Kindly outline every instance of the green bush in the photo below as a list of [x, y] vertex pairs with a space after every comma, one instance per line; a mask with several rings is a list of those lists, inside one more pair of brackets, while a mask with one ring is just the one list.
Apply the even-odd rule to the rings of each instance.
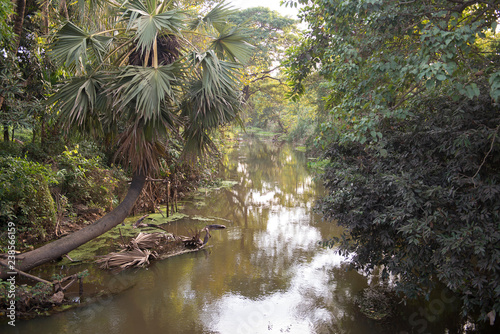
[[5, 157], [11, 156], [13, 157], [17, 157], [21, 156], [22, 152], [22, 145], [15, 142], [2, 142], [4, 141], [0, 142], [0, 156]]
[[345, 227], [347, 232], [342, 239], [332, 240], [330, 244], [339, 242], [341, 251], [353, 254], [354, 265], [368, 271], [377, 266], [383, 266], [385, 277], [392, 272], [399, 289], [408, 296], [427, 296], [438, 281], [462, 297], [464, 313], [476, 319], [486, 319], [489, 312], [500, 313], [500, 139], [497, 108], [486, 95], [479, 99], [453, 102], [442, 97], [422, 102], [415, 116], [404, 121], [395, 120], [380, 125], [379, 129], [384, 132], [383, 147], [356, 143], [331, 145], [328, 154], [332, 164], [324, 173], [329, 194], [322, 202], [322, 209], [326, 216]]
[[124, 178], [123, 174], [119, 171], [105, 168], [101, 165], [101, 158], [97, 156], [90, 158], [84, 157], [79, 151], [79, 146], [72, 150], [65, 150], [57, 159], [59, 170], [57, 174], [60, 181], [61, 191], [68, 199], [72, 204], [82, 204], [105, 210], [110, 210], [116, 202], [115, 194], [114, 193], [119, 184], [120, 180]]
[[0, 183], [3, 185], [0, 188], [0, 227], [3, 231], [9, 221], [15, 222], [19, 233], [29, 230], [31, 235], [40, 239], [44, 239], [48, 233], [52, 232], [56, 221], [56, 211], [54, 201], [50, 193], [49, 186], [57, 182], [54, 173], [48, 168], [38, 163], [25, 160], [20, 158], [8, 157], [0, 157]]

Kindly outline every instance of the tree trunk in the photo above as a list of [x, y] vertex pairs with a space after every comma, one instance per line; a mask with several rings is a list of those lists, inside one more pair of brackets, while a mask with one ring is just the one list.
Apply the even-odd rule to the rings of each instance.
[[61, 0], [59, 3], [59, 8], [60, 14], [64, 16], [67, 21], [69, 21], [69, 15], [67, 7], [67, 3], [66, 0]]
[[41, 30], [43, 35], [47, 36], [49, 32], [49, 0], [44, 0], [41, 5], [42, 23], [42, 25]]
[[9, 137], [10, 139], [9, 132], [8, 125], [9, 124], [5, 123], [3, 125], [3, 141], [5, 142], [9, 142]]
[[[13, 14], [13, 18], [14, 22], [13, 29], [14, 34], [16, 34], [15, 40], [13, 46], [13, 53], [17, 54], [21, 39], [23, 27], [25, 10], [26, 4], [26, 0], [15, 0], [16, 7], [15, 8], [15, 13]], [[8, 126], [4, 123], [4, 141], [8, 143], [9, 139]], [[0, 109], [2, 108], [5, 101], [5, 97], [0, 96]]]
[[[145, 183], [145, 175], [142, 173], [135, 173], [127, 194], [124, 200], [119, 206], [91, 225], [62, 238], [49, 243], [32, 251], [16, 256], [16, 268], [22, 271], [27, 271], [52, 260], [57, 259], [63, 255], [97, 237], [103, 234], [123, 221], [129, 214], [141, 192]], [[5, 279], [8, 275], [9, 269], [0, 265], [0, 278]]]
[[14, 21], [13, 32], [17, 35], [15, 41], [13, 50], [16, 54], [21, 40], [23, 27], [25, 10], [26, 4], [26, 0], [16, 0], [16, 5], [14, 17]]

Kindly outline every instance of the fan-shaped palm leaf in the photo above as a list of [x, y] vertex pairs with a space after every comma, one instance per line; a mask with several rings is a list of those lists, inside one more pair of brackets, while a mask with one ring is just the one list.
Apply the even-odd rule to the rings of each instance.
[[122, 110], [132, 103], [138, 116], [144, 118], [145, 122], [155, 121], [159, 118], [161, 109], [165, 103], [174, 102], [176, 98], [176, 90], [175, 85], [178, 85], [177, 77], [181, 72], [181, 67], [176, 63], [166, 65], [162, 65], [157, 68], [136, 66], [127, 66], [119, 70], [117, 74], [117, 80], [108, 90], [114, 97], [115, 102], [114, 106], [118, 107], [118, 110]]
[[238, 11], [229, 4], [223, 2], [218, 4], [212, 9], [204, 16], [200, 16], [190, 22], [189, 26], [188, 26], [190, 30], [196, 30], [203, 27], [207, 30], [213, 27], [217, 30], [221, 29], [222, 30], [226, 24], [227, 20], [229, 16], [234, 14]]
[[105, 81], [105, 77], [101, 75], [90, 75], [82, 77], [75, 77], [65, 84], [49, 102], [55, 103], [60, 109], [60, 115], [61, 119], [68, 129], [71, 127], [75, 127], [82, 131], [92, 130], [88, 132], [94, 133], [100, 129], [99, 113], [106, 109], [107, 97], [103, 94]]
[[153, 47], [157, 37], [161, 33], [176, 34], [180, 35], [184, 28], [185, 12], [181, 10], [175, 9], [160, 12], [167, 6], [162, 6], [162, 3], [156, 0], [147, 1], [135, 0], [127, 2], [124, 6], [125, 11], [123, 16], [128, 20], [128, 29], [136, 29], [136, 33], [135, 40], [139, 49], [143, 52], [149, 52]]
[[[197, 25], [210, 35], [212, 51], [194, 52], [183, 58], [181, 54], [182, 30], [184, 29], [186, 12], [173, 8], [173, 1], [149, 0], [119, 0], [122, 4], [110, 3], [120, 9], [110, 12], [110, 31], [118, 31], [123, 28], [122, 33], [108, 37], [103, 33], [90, 32], [69, 22], [58, 33], [53, 46], [53, 53], [58, 60], [72, 66], [80, 66], [88, 76], [73, 79], [60, 90], [54, 100], [61, 108], [61, 115], [67, 124], [75, 124], [82, 129], [111, 129], [126, 128], [116, 137], [117, 157], [125, 164], [136, 170], [148, 172], [159, 167], [157, 158], [165, 153], [165, 144], [182, 129], [187, 143], [200, 149], [211, 144], [209, 132], [221, 125], [236, 119], [241, 103], [238, 75], [240, 68], [236, 63], [246, 61], [251, 56], [252, 46], [246, 42], [247, 36], [243, 30], [227, 25], [225, 20], [235, 11], [225, 4], [218, 5], [198, 21]], [[101, 73], [99, 77], [92, 75], [93, 70]], [[129, 65], [121, 67], [125, 60]]]
[[250, 59], [254, 51], [254, 47], [246, 41], [248, 38], [246, 31], [240, 28], [225, 24], [227, 25], [217, 31], [219, 32], [218, 36], [214, 36], [210, 46], [217, 52], [219, 57], [225, 57], [234, 62], [238, 61], [242, 63], [247, 63]]
[[54, 42], [52, 45], [52, 54], [56, 60], [69, 66], [76, 66], [82, 69], [86, 63], [89, 56], [87, 51], [90, 51], [97, 61], [101, 62], [108, 50], [113, 38], [85, 31], [68, 21], [57, 34]]
[[192, 67], [197, 69], [197, 73], [191, 82], [183, 99], [181, 106], [182, 114], [187, 120], [184, 132], [184, 137], [187, 142], [186, 147], [191, 150], [203, 151], [203, 146], [210, 148], [212, 144], [208, 135], [210, 131], [237, 118], [237, 113], [242, 103], [241, 94], [237, 86], [236, 71], [240, 68], [236, 64], [224, 61], [220, 61], [214, 51], [210, 51], [200, 54], [192, 53], [191, 60]]

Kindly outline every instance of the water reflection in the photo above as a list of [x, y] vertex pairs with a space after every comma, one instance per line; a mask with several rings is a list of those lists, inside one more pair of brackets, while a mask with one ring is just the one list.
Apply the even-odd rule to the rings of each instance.
[[[306, 168], [306, 157], [289, 146], [277, 146], [250, 139], [226, 154], [222, 178], [238, 182], [230, 189], [225, 188], [196, 197], [186, 203], [183, 212], [188, 216], [171, 228], [198, 228], [207, 223], [192, 218], [197, 217], [211, 217], [218, 223], [228, 225], [226, 230], [213, 231], [209, 248], [204, 251], [155, 262], [146, 270], [129, 270], [102, 280], [102, 291], [122, 291], [117, 294], [107, 294], [89, 305], [50, 317], [21, 322], [16, 328], [18, 333], [98, 333], [119, 334], [135, 333], [330, 333], [349, 326], [349, 333], [367, 333], [365, 326], [354, 321], [353, 297], [359, 289], [366, 285], [366, 280], [356, 272], [346, 270], [345, 259], [318, 245], [318, 240], [340, 234], [338, 228], [333, 224], [324, 222], [312, 211], [315, 201], [322, 192], [321, 186], [314, 182]], [[0, 327], [2, 332], [13, 332], [11, 328]]]
[[232, 293], [227, 294], [220, 299], [206, 306], [201, 317], [211, 331], [221, 333], [275, 333], [279, 332], [296, 333], [314, 333], [320, 328], [325, 328], [343, 315], [342, 309], [337, 306], [330, 281], [332, 268], [339, 267], [345, 259], [339, 256], [334, 256], [329, 252], [322, 250], [309, 261], [296, 264], [288, 269], [286, 275], [290, 277], [290, 282], [288, 288], [269, 294], [264, 293], [258, 297], [250, 297]]

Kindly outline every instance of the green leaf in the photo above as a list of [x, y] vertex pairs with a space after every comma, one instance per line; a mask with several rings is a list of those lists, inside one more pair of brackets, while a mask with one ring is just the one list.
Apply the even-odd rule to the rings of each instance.
[[135, 20], [134, 25], [137, 29], [136, 38], [137, 43], [142, 52], [149, 51], [151, 50], [154, 41], [160, 33], [171, 34], [180, 34], [184, 24], [183, 20], [184, 16], [183, 12], [176, 10], [166, 12], [154, 15], [147, 14], [145, 15], [141, 15]]
[[227, 18], [238, 11], [229, 4], [223, 2], [218, 4], [203, 17], [201, 17], [193, 21], [188, 27], [192, 30], [198, 29], [200, 26], [205, 25], [205, 29], [211, 26], [221, 33], [224, 29], [227, 24]]
[[436, 79], [440, 81], [443, 81], [447, 79], [447, 77], [443, 74], [438, 74], [437, 76], [436, 74]]
[[499, 102], [500, 96], [500, 71], [498, 71], [490, 75], [489, 81], [490, 87], [490, 95], [492, 99], [496, 102]]
[[99, 117], [99, 110], [104, 110], [106, 103], [106, 98], [103, 93], [104, 77], [93, 75], [94, 76], [75, 77], [68, 81], [58, 92], [58, 93], [49, 99], [49, 103], [54, 103], [61, 109], [61, 118], [64, 124], [69, 128], [73, 126], [85, 131], [89, 130], [93, 134], [101, 128]]
[[180, 71], [179, 65], [175, 63], [156, 67], [128, 66], [120, 70], [116, 75], [117, 81], [106, 91], [114, 96], [115, 104], [121, 111], [131, 106], [136, 112], [141, 117], [146, 121], [158, 121], [161, 117], [161, 110], [165, 103], [175, 101], [176, 97], [174, 85], [179, 85], [176, 78]]
[[86, 52], [90, 51], [93, 56], [100, 62], [102, 62], [104, 56], [108, 51], [113, 39], [114, 38], [93, 33], [87, 32], [70, 22], [67, 22], [57, 34], [54, 42], [51, 47], [52, 49], [51, 54], [59, 63], [64, 63], [68, 66], [80, 66], [82, 69], [89, 56]]
[[427, 89], [430, 90], [434, 88], [436, 84], [436, 81], [433, 79], [428, 79], [425, 84]]
[[52, 51], [51, 53], [56, 60], [69, 66], [72, 65], [82, 64], [87, 58], [87, 41], [90, 36], [91, 35], [70, 22], [67, 22], [63, 27], [56, 35], [55, 41], [52, 45]]
[[243, 63], [247, 63], [253, 54], [254, 48], [252, 45], [247, 42], [249, 37], [247, 33], [240, 28], [227, 25], [222, 29], [220, 30], [220, 34], [214, 37], [213, 41], [211, 43], [211, 48], [215, 50], [219, 57], [227, 56], [232, 61], [238, 61]]

